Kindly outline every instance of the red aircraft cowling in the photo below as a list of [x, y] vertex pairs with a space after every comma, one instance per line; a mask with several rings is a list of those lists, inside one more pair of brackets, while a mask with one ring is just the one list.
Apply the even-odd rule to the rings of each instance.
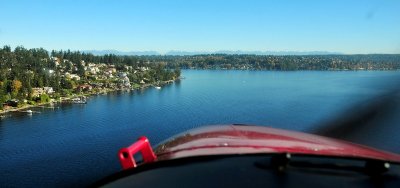
[[[96, 182], [95, 187], [103, 186], [120, 187], [135, 187], [155, 186], [176, 187], [178, 182], [185, 187], [221, 187], [221, 185], [229, 185], [226, 187], [279, 187], [283, 185], [289, 185], [289, 187], [308, 187], [312, 186], [323, 187], [330, 186], [335, 187], [350, 184], [356, 187], [364, 187], [374, 181], [363, 176], [368, 175], [382, 183], [382, 187], [398, 187], [398, 164], [400, 164], [400, 155], [357, 144], [316, 135], [261, 126], [235, 125], [217, 125], [198, 128], [176, 136], [160, 144], [153, 150], [148, 139], [141, 136], [138, 141], [127, 147], [120, 150], [118, 156], [124, 170]], [[330, 170], [348, 170], [352, 172], [360, 172], [360, 176], [353, 174], [349, 177], [347, 172], [334, 173]], [[297, 169], [296, 173], [276, 173], [293, 167]], [[134, 156], [140, 152], [143, 162], [137, 165]], [[307, 162], [314, 157], [318, 160], [325, 158], [322, 163]], [[232, 181], [226, 181], [226, 177], [237, 177]], [[346, 160], [355, 158], [356, 164], [349, 164], [352, 160]], [[394, 164], [395, 168], [389, 171], [390, 165]], [[359, 162], [365, 162], [363, 167]], [[304, 167], [305, 173], [300, 173]], [[344, 163], [335, 163], [340, 160]], [[304, 157], [303, 161], [298, 159]], [[269, 159], [270, 163], [265, 159]]]
[[279, 129], [260, 126], [236, 125], [217, 125], [213, 126], [207, 126], [191, 130], [170, 139], [162, 143], [154, 150], [158, 161], [176, 159], [185, 157], [189, 157], [211, 155], [240, 154], [286, 153], [335, 157], [354, 158], [358, 158], [388, 161], [386, 162], [400, 163], [400, 155], [345, 141], [304, 133]]

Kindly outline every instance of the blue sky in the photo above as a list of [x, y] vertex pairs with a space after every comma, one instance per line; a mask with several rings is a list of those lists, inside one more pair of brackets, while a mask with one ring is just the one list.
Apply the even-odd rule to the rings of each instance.
[[22, 45], [28, 48], [43, 47], [47, 49], [100, 50], [112, 49], [123, 51], [143, 51], [152, 50], [164, 53], [171, 50], [194, 51], [238, 50], [251, 51], [331, 51], [351, 54], [358, 53], [400, 53], [400, 1], [392, 0], [347, 0], [339, 1], [307, 0], [301, 1], [269, 0], [200, 0], [196, 1], [182, 0], [161, 0], [157, 1], [149, 0], [132, 1], [118, 0], [93, 0], [79, 1], [45, 0], [27, 1], [15, 0], [0, 0], [0, 45]]

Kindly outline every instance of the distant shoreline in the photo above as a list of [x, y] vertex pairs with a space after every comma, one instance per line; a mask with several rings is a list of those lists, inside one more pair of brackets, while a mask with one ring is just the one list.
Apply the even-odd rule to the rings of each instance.
[[400, 71], [400, 69], [332, 69], [328, 70], [322, 69], [312, 69], [308, 70], [306, 69], [288, 70], [282, 70], [264, 69], [250, 69], [230, 68], [231, 69], [223, 68], [183, 68], [180, 70], [224, 70], [231, 71], [229, 70], [248, 71], [267, 71], [286, 72], [303, 71], [307, 71], [314, 72], [312, 71], [330, 72], [341, 72], [341, 71], [345, 72], [349, 72], [354, 71], [352, 72], [361, 71], [386, 71], [391, 72]]

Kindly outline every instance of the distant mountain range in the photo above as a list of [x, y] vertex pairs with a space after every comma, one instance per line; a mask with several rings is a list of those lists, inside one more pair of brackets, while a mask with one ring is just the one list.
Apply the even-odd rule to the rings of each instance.
[[261, 55], [324, 55], [339, 54], [343, 54], [338, 52], [317, 51], [268, 51], [243, 51], [239, 50], [235, 51], [223, 50], [219, 50], [221, 51], [205, 52], [198, 52], [178, 51], [170, 51], [165, 54], [166, 55], [189, 55], [208, 54], [230, 54], [230, 55], [235, 54], [244, 55], [242, 54]]
[[211, 54], [237, 54], [244, 55], [242, 54], [261, 55], [325, 55], [340, 54], [344, 54], [339, 52], [317, 51], [244, 51], [240, 50], [234, 51], [225, 50], [215, 51], [170, 51], [164, 54], [160, 53], [156, 51], [131, 51], [125, 52], [127, 51], [109, 50], [84, 50], [85, 53], [91, 53], [95, 55], [115, 54], [116, 55], [134, 55], [138, 56], [159, 55], [167, 55], [184, 56], [188, 55]]
[[90, 53], [94, 55], [103, 55], [107, 54], [124, 55], [134, 55], [138, 56], [155, 55], [162, 55], [159, 52], [155, 51], [129, 51], [129, 52], [114, 50], [85, 50], [82, 52], [89, 53]]

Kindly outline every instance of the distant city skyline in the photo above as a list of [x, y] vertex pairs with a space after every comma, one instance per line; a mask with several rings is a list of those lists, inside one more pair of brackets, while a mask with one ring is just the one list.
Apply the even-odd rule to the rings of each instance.
[[53, 1], [49, 0], [32, 1], [26, 0], [15, 0], [11, 1], [0, 1], [0, 46], [9, 45], [14, 48], [21, 45], [27, 48], [33, 48], [42, 47], [48, 50], [67, 50], [93, 51], [112, 50], [126, 52], [149, 52], [163, 54], [174, 52], [192, 53], [201, 52], [273, 52], [307, 53], [311, 52], [326, 53], [361, 54], [381, 53], [390, 54], [400, 54], [400, 1], [391, 0], [383, 1], [376, 0], [354, 1], [319, 1], [315, 0], [305, 1], [286, 0], [282, 1], [274, 1], [252, 0], [248, 1], [230, 0], [204, 0], [200, 1], [166, 0], [131, 1], [93, 0], [72, 2], [64, 0]]

